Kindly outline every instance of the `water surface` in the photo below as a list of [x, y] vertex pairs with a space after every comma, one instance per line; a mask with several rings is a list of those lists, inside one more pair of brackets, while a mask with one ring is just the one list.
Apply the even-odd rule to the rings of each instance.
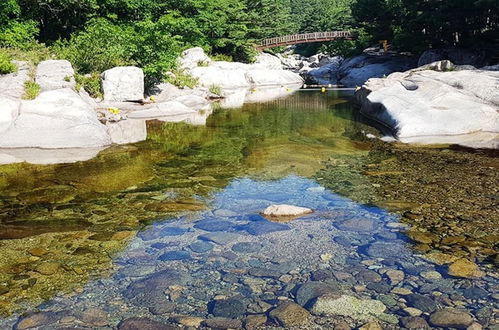
[[[494, 322], [493, 308], [497, 308], [497, 273], [492, 263], [479, 264], [484, 276], [474, 279], [450, 277], [446, 270], [448, 261], [436, 263], [427, 257], [429, 252], [442, 253], [438, 249], [420, 250], [404, 234], [409, 226], [401, 222], [398, 215], [376, 206], [355, 202], [363, 199], [348, 193], [352, 188], [362, 187], [362, 194], [377, 194], [369, 179], [374, 173], [360, 174], [342, 160], [362, 160], [373, 147], [361, 134], [367, 128], [354, 120], [348, 92], [331, 91], [327, 93], [300, 92], [286, 98], [259, 104], [248, 104], [239, 109], [217, 109], [204, 127], [179, 123], [149, 122], [147, 141], [107, 149], [91, 160], [72, 164], [48, 165], [13, 164], [0, 167], [0, 310], [3, 317], [0, 328], [32, 323], [43, 328], [78, 327], [115, 327], [126, 319], [139, 316], [165, 323], [173, 323], [172, 315], [196, 316], [204, 319], [221, 316], [243, 320], [249, 315], [262, 315], [286, 299], [306, 306], [314, 296], [301, 287], [310, 282], [324, 290], [383, 302], [387, 309], [375, 318], [397, 329], [406, 315], [404, 307], [416, 307], [426, 313], [447, 306], [463, 308], [485, 326]], [[313, 214], [285, 223], [270, 222], [258, 214], [270, 204], [289, 204], [313, 208]], [[363, 318], [340, 316], [332, 317], [314, 316], [313, 328], [328, 328], [343, 320], [354, 327], [366, 322]], [[341, 176], [334, 176], [333, 191], [327, 190], [315, 180], [327, 163], [341, 170]], [[217, 301], [231, 299], [231, 307], [215, 309]], [[18, 318], [22, 312], [37, 310], [37, 317]], [[388, 276], [390, 270], [402, 277], [395, 281]], [[446, 254], [453, 262], [464, 255]]]

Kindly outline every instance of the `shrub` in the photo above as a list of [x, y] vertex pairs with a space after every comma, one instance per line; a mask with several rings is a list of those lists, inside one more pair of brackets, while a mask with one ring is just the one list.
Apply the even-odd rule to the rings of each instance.
[[131, 58], [131, 54], [135, 52], [135, 47], [133, 43], [133, 34], [129, 28], [116, 25], [105, 19], [93, 19], [82, 32], [76, 34], [68, 41], [60, 41], [56, 44], [55, 49], [58, 57], [69, 60], [77, 71], [81, 73], [102, 72], [113, 67], [134, 64]]
[[175, 70], [170, 74], [166, 76], [165, 80], [170, 83], [180, 88], [193, 88], [197, 86], [198, 84], [198, 79], [193, 77], [190, 75], [181, 70]]
[[214, 61], [220, 61], [233, 62], [233, 60], [232, 56], [223, 54], [214, 54], [209, 57]]
[[22, 61], [26, 61], [34, 64], [35, 65], [42, 61], [53, 57], [51, 50], [43, 44], [38, 43], [34, 42], [27, 48], [22, 49], [18, 48], [7, 48], [3, 49], [4, 52], [10, 55], [11, 58]]
[[35, 35], [39, 32], [35, 22], [33, 21], [23, 22], [19, 22], [11, 20], [8, 24], [4, 25], [0, 25], [0, 47], [9, 47], [21, 49], [25, 50], [30, 49], [35, 42]]
[[6, 53], [2, 51], [0, 51], [0, 74], [6, 74], [11, 73], [17, 71], [17, 66], [13, 63], [11, 61], [11, 57]]
[[222, 96], [222, 87], [217, 85], [211, 85], [209, 88], [209, 92], [216, 95], [221, 96]]
[[84, 75], [78, 74], [75, 75], [76, 86], [75, 87], [78, 92], [82, 88], [91, 96], [95, 98], [102, 98], [103, 94], [101, 82], [101, 75], [96, 72]]
[[24, 85], [25, 89], [25, 92], [22, 98], [26, 100], [32, 100], [36, 98], [40, 93], [41, 90], [40, 85], [33, 81], [26, 81]]

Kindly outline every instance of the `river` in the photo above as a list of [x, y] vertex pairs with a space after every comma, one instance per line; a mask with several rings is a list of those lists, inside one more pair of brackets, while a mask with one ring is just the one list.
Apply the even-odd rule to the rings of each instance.
[[[69, 164], [37, 165], [23, 163], [0, 166], [0, 328], [74, 328], [169, 329], [168, 324], [190, 324], [217, 327], [293, 327], [322, 329], [356, 327], [377, 319], [386, 328], [441, 325], [450, 319], [458, 329], [477, 323], [485, 327], [497, 325], [495, 314], [499, 305], [499, 279], [497, 271], [497, 155], [491, 152], [464, 150], [450, 146], [410, 147], [365, 138], [370, 128], [354, 119], [350, 91], [300, 91], [288, 97], [262, 103], [251, 103], [237, 109], [216, 108], [203, 126], [153, 121], [147, 124], [147, 141], [106, 149], [91, 160]], [[272, 222], [259, 215], [270, 204], [287, 204], [312, 208], [314, 213], [285, 222]]]

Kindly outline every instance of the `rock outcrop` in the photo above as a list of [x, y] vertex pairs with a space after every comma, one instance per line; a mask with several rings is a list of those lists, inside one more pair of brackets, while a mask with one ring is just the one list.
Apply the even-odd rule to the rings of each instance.
[[499, 127], [499, 115], [497, 111], [499, 104], [499, 71], [468, 70], [445, 72], [434, 71], [430, 69], [440, 67], [449, 68], [449, 63], [435, 63], [425, 67], [401, 73], [394, 73], [384, 79], [370, 79], [356, 94], [356, 98], [361, 107], [360, 113], [373, 120], [393, 134], [402, 142], [415, 143], [455, 143], [475, 147], [498, 147]]
[[21, 61], [12, 61], [17, 66], [18, 70], [16, 72], [4, 75], [0, 75], [0, 95], [16, 99], [20, 99], [24, 93], [24, 86], [25, 82], [29, 80], [29, 76], [30, 66], [27, 62]]
[[35, 80], [43, 91], [56, 90], [56, 89], [69, 88], [74, 89], [75, 87], [74, 71], [72, 66], [70, 62], [66, 60], [47, 60], [39, 63], [37, 67]]
[[108, 70], [102, 73], [102, 86], [104, 94], [104, 101], [138, 101], [144, 99], [144, 72], [139, 68], [130, 66], [128, 67], [116, 67]]
[[486, 64], [486, 53], [482, 51], [468, 49], [456, 48], [443, 48], [439, 49], [434, 49], [428, 50], [422, 53], [418, 61], [418, 66], [421, 66], [440, 61], [448, 60], [457, 65], [471, 65], [475, 67], [480, 67]]
[[45, 148], [75, 148], [98, 147], [110, 144], [111, 142], [105, 126], [98, 121], [94, 110], [80, 98], [76, 92], [70, 89], [61, 89], [41, 93], [35, 100], [22, 102], [19, 110], [19, 114], [14, 120], [8, 129], [0, 134], [0, 148], [28, 148], [32, 147]]
[[269, 54], [262, 54], [258, 56], [256, 64], [247, 64], [234, 62], [216, 61], [207, 60], [201, 48], [194, 48], [184, 52], [179, 60], [179, 64], [191, 75], [198, 80], [200, 85], [208, 88], [212, 86], [216, 86], [220, 87], [224, 90], [239, 89], [248, 89], [258, 87], [291, 85], [296, 84], [302, 84], [303, 80], [299, 75], [292, 72], [283, 70], [279, 59]]

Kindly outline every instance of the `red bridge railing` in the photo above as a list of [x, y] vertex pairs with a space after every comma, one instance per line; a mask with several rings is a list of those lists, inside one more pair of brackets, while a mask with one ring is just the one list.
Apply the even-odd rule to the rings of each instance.
[[259, 50], [280, 46], [290, 45], [304, 43], [309, 43], [326, 41], [339, 40], [350, 40], [355, 38], [354, 34], [348, 31], [332, 31], [330, 32], [319, 32], [299, 34], [276, 37], [262, 40], [255, 46]]

